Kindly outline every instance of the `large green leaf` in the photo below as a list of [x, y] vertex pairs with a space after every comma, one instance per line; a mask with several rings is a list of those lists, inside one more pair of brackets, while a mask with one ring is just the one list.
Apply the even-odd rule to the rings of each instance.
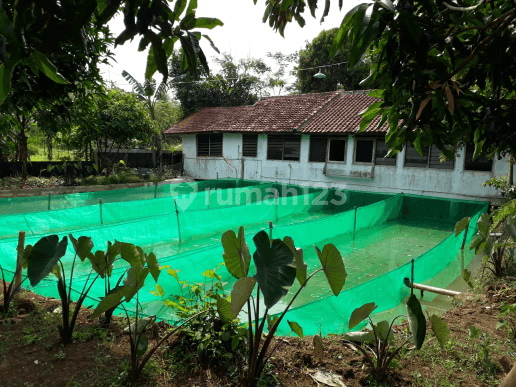
[[374, 341], [374, 333], [370, 331], [362, 331], [358, 332], [350, 332], [346, 333], [341, 337], [345, 340], [362, 343], [373, 343]]
[[217, 306], [217, 311], [220, 319], [225, 323], [231, 320], [231, 303], [219, 295], [216, 296], [217, 301], [216, 308]]
[[288, 323], [291, 329], [298, 337], [302, 338], [304, 337], [304, 333], [302, 327], [297, 323], [296, 322], [287, 320]]
[[337, 296], [344, 286], [347, 275], [341, 255], [337, 248], [332, 244], [326, 244], [321, 252], [318, 247], [314, 245], [317, 254], [322, 266], [328, 282], [335, 296]]
[[132, 290], [124, 286], [118, 286], [110, 291], [110, 293], [100, 301], [90, 318], [95, 319], [108, 310], [113, 308], [120, 304], [123, 298]]
[[412, 294], [409, 298], [407, 302], [407, 307], [409, 319], [409, 322], [414, 343], [417, 349], [420, 349], [423, 344], [425, 338], [426, 332], [426, 320], [424, 315], [420, 304], [416, 296]]
[[231, 275], [238, 279], [239, 279], [248, 275], [251, 258], [248, 245], [245, 240], [244, 232], [244, 228], [241, 226], [238, 233], [238, 238], [234, 231], [230, 230], [224, 233], [221, 240], [224, 249], [223, 258], [227, 269]]
[[119, 242], [120, 246], [120, 252], [121, 258], [125, 260], [127, 262], [132, 266], [140, 266], [141, 262], [140, 253], [134, 244], [122, 242]]
[[374, 327], [378, 339], [384, 342], [392, 342], [394, 339], [394, 335], [392, 329], [390, 329], [390, 324], [385, 320], [378, 322]]
[[223, 26], [224, 24], [222, 21], [216, 18], [212, 18], [200, 17], [195, 20], [195, 23], [194, 28], [203, 28], [212, 29], [217, 26]]
[[57, 83], [63, 84], [67, 84], [69, 82], [60, 74], [59, 74], [57, 69], [53, 63], [43, 54], [37, 51], [33, 51], [32, 56], [34, 62], [37, 66], [46, 76], [52, 80]]
[[33, 247], [27, 258], [28, 264], [28, 269], [27, 273], [32, 287], [35, 286], [45, 277], [49, 274], [60, 259], [65, 255], [68, 242], [66, 235], [59, 243], [59, 237], [56, 235], [51, 235], [40, 239]]
[[430, 320], [431, 328], [439, 343], [442, 349], [445, 345], [450, 332], [448, 325], [440, 318], [434, 314], [430, 317]]
[[72, 234], [69, 234], [70, 241], [71, 241], [75, 251], [78, 257], [83, 261], [87, 258], [91, 251], [94, 245], [93, 244], [91, 237], [81, 236], [80, 236], [78, 240], [74, 238]]
[[251, 295], [257, 281], [252, 277], [244, 277], [236, 281], [231, 292], [231, 318], [234, 319], [238, 316], [243, 306], [247, 301]]
[[264, 297], [264, 303], [269, 309], [273, 306], [284, 296], [288, 293], [288, 289], [292, 286], [296, 276], [296, 268], [293, 253], [285, 243], [278, 239], [274, 239], [271, 243], [267, 234], [265, 231], [261, 231], [254, 236], [253, 240], [256, 246], [256, 250], [253, 255], [253, 259], [256, 267], [256, 273], [255, 277], [262, 292]]
[[125, 297], [126, 302], [129, 302], [132, 298], [143, 286], [146, 278], [150, 271], [149, 268], [144, 268], [133, 266], [129, 269], [126, 277], [123, 282], [125, 287], [129, 287]]
[[11, 83], [12, 73], [11, 69], [7, 68], [6, 67], [4, 63], [0, 64], [0, 102], [4, 100], [7, 96], [9, 92], [11, 89]]
[[307, 265], [303, 259], [303, 250], [299, 248], [296, 248], [294, 242], [292, 238], [287, 236], [288, 237], [284, 237], [283, 241], [289, 248], [293, 253], [296, 265], [296, 278], [301, 286], [305, 283], [307, 276]]
[[146, 255], [146, 259], [147, 265], [154, 280], [157, 282], [161, 271], [156, 257], [154, 253], [150, 252], [149, 255]]
[[374, 302], [372, 303], [367, 303], [356, 309], [352, 312], [349, 322], [349, 329], [352, 329], [362, 321], [368, 317], [377, 307], [377, 306]]
[[138, 357], [140, 357], [144, 356], [147, 351], [148, 347], [148, 340], [144, 333], [142, 333], [137, 336], [138, 340], [138, 342], [136, 352]]
[[455, 236], [457, 236], [467, 227], [469, 223], [470, 217], [465, 217], [456, 223], [455, 228]]

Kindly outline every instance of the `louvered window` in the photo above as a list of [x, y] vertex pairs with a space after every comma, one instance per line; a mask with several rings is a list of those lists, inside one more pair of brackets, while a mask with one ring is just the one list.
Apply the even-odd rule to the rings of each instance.
[[242, 146], [243, 152], [243, 156], [246, 157], [257, 157], [258, 134], [243, 134], [242, 140], [243, 144]]
[[210, 133], [208, 134], [197, 134], [197, 156], [213, 156], [218, 157], [222, 156], [222, 145], [223, 137], [222, 133]]
[[380, 165], [395, 166], [396, 164], [396, 156], [386, 157], [386, 156], [388, 152], [388, 148], [386, 144], [384, 139], [377, 139], [376, 142], [375, 165]]
[[444, 162], [440, 162], [441, 151], [438, 147], [434, 145], [426, 147], [423, 147], [423, 156], [419, 155], [412, 143], [407, 143], [406, 149], [405, 164], [406, 167], [433, 168], [437, 169], [441, 169], [454, 170], [454, 160], [447, 160]]
[[477, 158], [477, 159], [473, 160], [474, 150], [474, 145], [469, 143], [466, 147], [465, 162], [465, 170], [478, 171], [488, 171], [488, 172], [492, 171], [492, 161], [483, 156]]
[[267, 159], [272, 160], [278, 160], [299, 161], [300, 157], [300, 151], [301, 137], [298, 135], [268, 135]]
[[412, 143], [407, 143], [405, 151], [405, 167], [411, 167], [426, 168], [428, 165], [428, 159], [429, 147], [423, 147], [423, 157], [419, 154]]
[[326, 162], [326, 156], [328, 140], [328, 136], [310, 136], [310, 143], [309, 162]]
[[453, 170], [454, 168], [454, 161], [452, 160], [447, 160], [444, 162], [440, 162], [441, 151], [437, 146], [433, 145], [432, 144], [430, 152], [429, 167], [431, 168], [442, 169], [446, 169]]

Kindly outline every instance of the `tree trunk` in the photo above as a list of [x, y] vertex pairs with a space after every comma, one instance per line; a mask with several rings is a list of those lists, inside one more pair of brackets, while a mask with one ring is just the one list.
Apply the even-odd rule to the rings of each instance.
[[22, 179], [27, 179], [28, 175], [27, 165], [28, 161], [28, 150], [27, 137], [25, 133], [25, 128], [23, 127], [19, 132], [17, 136], [18, 147], [18, 159], [22, 164]]
[[514, 183], [513, 171], [514, 167], [514, 159], [512, 155], [510, 155], [509, 158], [509, 177], [508, 181], [509, 185], [513, 185]]
[[48, 161], [52, 161], [53, 157], [53, 151], [52, 136], [49, 134], [48, 133], [46, 141], [47, 145]]

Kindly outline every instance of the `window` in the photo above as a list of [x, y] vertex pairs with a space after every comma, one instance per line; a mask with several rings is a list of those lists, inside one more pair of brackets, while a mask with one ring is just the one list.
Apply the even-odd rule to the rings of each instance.
[[222, 133], [209, 133], [207, 134], [197, 134], [197, 156], [222, 156], [222, 140], [223, 136]]
[[358, 163], [372, 163], [373, 159], [373, 155], [375, 142], [375, 139], [357, 138], [355, 142], [355, 157], [354, 161]]
[[243, 134], [242, 141], [243, 145], [242, 146], [243, 153], [242, 153], [244, 157], [257, 157], [258, 134]]
[[343, 137], [333, 137], [329, 139], [328, 152], [328, 161], [337, 162], [345, 162], [346, 147], [346, 143], [347, 139]]
[[310, 145], [309, 162], [345, 162], [346, 152], [346, 146], [347, 138], [343, 136], [339, 137], [317, 136], [310, 136]]
[[448, 160], [444, 162], [440, 162], [441, 151], [435, 145], [423, 147], [423, 157], [416, 151], [415, 146], [411, 143], [407, 143], [406, 147], [405, 162], [405, 167], [429, 168], [442, 169], [446, 169], [450, 170], [454, 169], [454, 160]]
[[388, 148], [386, 144], [384, 139], [376, 139], [376, 143], [375, 162], [376, 165], [380, 165], [395, 166], [396, 164], [396, 155], [387, 158], [386, 156], [388, 152]]
[[478, 157], [477, 159], [473, 160], [474, 148], [474, 144], [467, 144], [465, 152], [465, 165], [464, 169], [474, 171], [485, 171], [492, 172], [492, 161], [483, 156]]
[[298, 135], [268, 135], [267, 158], [269, 160], [299, 161], [300, 157], [300, 153], [301, 137]]
[[309, 162], [326, 162], [326, 155], [328, 143], [328, 136], [310, 136], [310, 141]]

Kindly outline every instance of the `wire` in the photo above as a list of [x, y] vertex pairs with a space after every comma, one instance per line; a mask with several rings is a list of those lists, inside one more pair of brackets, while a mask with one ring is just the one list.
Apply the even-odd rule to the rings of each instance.
[[344, 62], [339, 62], [339, 63], [323, 65], [309, 68], [297, 69], [293, 69], [296, 71], [304, 71], [308, 70], [319, 69], [334, 66], [342, 64], [349, 63], [346, 61]]

